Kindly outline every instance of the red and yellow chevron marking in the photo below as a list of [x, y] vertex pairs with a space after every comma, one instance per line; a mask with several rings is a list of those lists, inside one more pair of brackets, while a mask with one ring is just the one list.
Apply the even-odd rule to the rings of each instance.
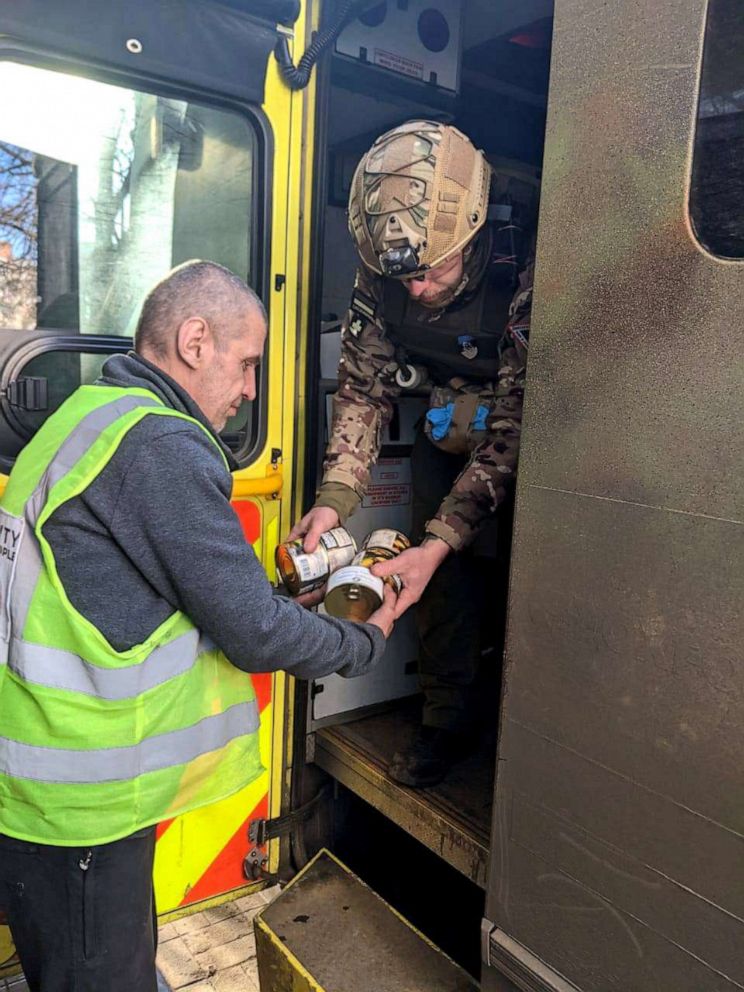
[[[269, 774], [266, 770], [256, 781], [232, 796], [215, 804], [198, 809], [161, 824], [158, 829], [154, 878], [158, 913], [163, 913], [191, 903], [216, 896], [247, 883], [242, 871], [243, 860], [250, 847], [247, 835], [250, 819], [267, 815]], [[259, 736], [262, 761], [266, 769], [270, 768], [270, 747], [272, 731], [271, 704], [271, 674], [253, 676], [261, 717]]]
[[[243, 860], [251, 846], [246, 835], [251, 819], [268, 816], [269, 771], [271, 767], [271, 744], [273, 728], [272, 700], [273, 676], [267, 673], [252, 676], [260, 714], [259, 738], [262, 761], [266, 770], [256, 781], [234, 795], [218, 803], [196, 810], [160, 824], [158, 828], [154, 877], [158, 912], [162, 914], [193, 903], [214, 897], [247, 884], [243, 871]], [[234, 500], [233, 505], [246, 537], [260, 558], [263, 545], [271, 542], [262, 540], [262, 509], [255, 500]]]

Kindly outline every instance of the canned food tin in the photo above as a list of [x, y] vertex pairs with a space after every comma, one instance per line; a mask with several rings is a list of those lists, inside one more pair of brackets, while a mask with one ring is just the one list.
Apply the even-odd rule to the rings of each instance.
[[393, 530], [383, 529], [371, 532], [364, 541], [361, 549], [354, 557], [350, 564], [333, 573], [329, 581], [324, 603], [326, 612], [333, 616], [363, 622], [382, 605], [384, 584], [388, 584], [399, 594], [402, 584], [397, 574], [382, 579], [373, 575], [370, 569], [375, 563], [392, 559], [411, 546], [405, 534]]
[[354, 539], [345, 528], [339, 527], [321, 534], [317, 549], [311, 553], [305, 553], [303, 549], [303, 538], [277, 546], [275, 555], [276, 567], [283, 582], [293, 596], [313, 591], [323, 586], [331, 573], [351, 562], [357, 550]]
[[375, 555], [377, 560], [388, 560], [405, 550], [409, 549], [411, 545], [409, 539], [401, 532], [390, 529], [379, 529], [371, 532], [365, 539], [361, 549]]

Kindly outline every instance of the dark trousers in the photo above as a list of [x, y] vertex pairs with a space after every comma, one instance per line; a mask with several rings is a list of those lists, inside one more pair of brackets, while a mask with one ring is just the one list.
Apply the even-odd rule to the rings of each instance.
[[94, 847], [72, 848], [34, 844], [0, 835], [0, 906], [6, 913], [30, 992], [156, 992], [155, 960], [157, 937], [152, 881], [155, 835], [154, 826], [115, 842]]
[[[423, 725], [471, 733], [479, 716], [478, 702], [484, 702], [484, 691], [490, 699], [484, 710], [493, 712], [493, 694], [498, 698], [504, 633], [512, 509], [511, 502], [482, 528], [471, 548], [448, 556], [434, 574], [415, 610], [419, 644], [419, 679], [424, 696]], [[467, 457], [441, 452], [419, 431], [412, 451], [412, 536], [415, 544], [423, 539], [426, 522], [433, 517], [467, 461]]]

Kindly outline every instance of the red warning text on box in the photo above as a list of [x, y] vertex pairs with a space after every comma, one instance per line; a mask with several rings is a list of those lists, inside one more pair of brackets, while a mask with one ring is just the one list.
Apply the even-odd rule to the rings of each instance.
[[372, 468], [370, 485], [362, 503], [363, 507], [379, 507], [408, 505], [411, 500], [410, 460], [401, 458], [383, 458]]

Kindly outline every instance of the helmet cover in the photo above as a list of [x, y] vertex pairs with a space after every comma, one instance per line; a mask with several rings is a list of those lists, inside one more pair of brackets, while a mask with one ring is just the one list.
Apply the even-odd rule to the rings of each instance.
[[381, 135], [359, 163], [353, 177], [349, 205], [349, 228], [364, 264], [377, 273], [394, 277], [418, 273], [434, 267], [466, 246], [486, 223], [491, 169], [483, 154], [454, 126], [426, 120], [413, 120]]

